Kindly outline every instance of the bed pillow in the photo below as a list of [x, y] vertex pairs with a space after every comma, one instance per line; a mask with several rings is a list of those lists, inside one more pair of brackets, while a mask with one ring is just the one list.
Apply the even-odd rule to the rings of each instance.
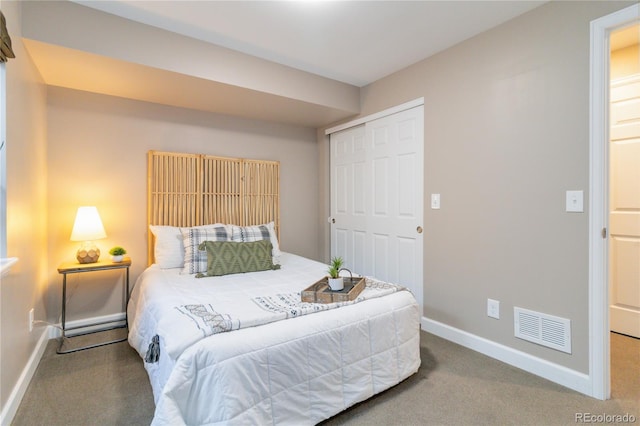
[[279, 248], [278, 240], [276, 235], [274, 222], [270, 222], [266, 224], [251, 226], [247, 226], [229, 225], [231, 236], [231, 241], [240, 242], [251, 242], [261, 240], [269, 240], [272, 245], [272, 260], [274, 264], [280, 264], [280, 260], [281, 252]]
[[182, 239], [184, 250], [184, 264], [181, 274], [192, 274], [207, 272], [207, 252], [199, 250], [200, 244], [206, 241], [217, 241], [222, 242], [230, 240], [230, 236], [226, 226], [219, 223], [218, 225], [205, 227], [181, 228]]
[[252, 242], [214, 241], [206, 241], [200, 244], [199, 248], [206, 252], [207, 262], [207, 266], [206, 273], [200, 273], [195, 276], [198, 278], [209, 276], [219, 276], [231, 274], [261, 271], [268, 270], [279, 269], [280, 265], [273, 264], [272, 259], [272, 245], [270, 241], [265, 239]]
[[155, 238], [154, 251], [154, 256], [155, 262], [159, 267], [164, 269], [175, 268], [179, 268], [183, 267], [184, 261], [184, 248], [180, 228], [172, 226], [168, 226], [150, 225], [149, 227]]
[[184, 264], [185, 250], [181, 230], [196, 229], [203, 229], [226, 225], [219, 223], [213, 224], [203, 225], [192, 227], [180, 227], [161, 225], [149, 225], [149, 229], [153, 234], [155, 238], [154, 245], [154, 256], [155, 262], [161, 269], [179, 268], [183, 268]]

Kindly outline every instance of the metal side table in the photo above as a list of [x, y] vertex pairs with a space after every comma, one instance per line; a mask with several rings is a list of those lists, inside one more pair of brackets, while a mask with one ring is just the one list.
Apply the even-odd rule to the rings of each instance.
[[87, 324], [75, 327], [66, 328], [66, 299], [67, 275], [100, 271], [119, 269], [125, 269], [125, 296], [124, 300], [125, 324], [79, 334], [72, 336], [73, 337], [81, 336], [110, 330], [128, 327], [127, 314], [127, 305], [129, 297], [129, 269], [131, 265], [131, 259], [127, 257], [122, 262], [100, 261], [95, 263], [83, 264], [75, 262], [70, 262], [62, 263], [58, 268], [58, 273], [63, 274], [61, 323], [62, 335], [56, 352], [59, 354], [64, 354], [116, 343], [126, 341], [126, 337], [67, 350], [63, 350], [62, 347], [66, 338], [66, 332], [77, 329], [91, 327], [105, 324], [114, 323], [115, 321], [105, 321]]

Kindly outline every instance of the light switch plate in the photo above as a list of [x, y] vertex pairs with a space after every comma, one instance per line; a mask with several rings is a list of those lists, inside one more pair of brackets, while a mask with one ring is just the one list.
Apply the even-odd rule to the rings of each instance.
[[584, 212], [583, 203], [583, 190], [567, 190], [566, 193], [566, 212]]
[[440, 194], [431, 194], [431, 208], [434, 209], [440, 209]]

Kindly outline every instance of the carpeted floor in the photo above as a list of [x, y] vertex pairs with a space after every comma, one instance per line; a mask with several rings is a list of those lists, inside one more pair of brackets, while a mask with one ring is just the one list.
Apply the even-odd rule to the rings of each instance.
[[[640, 340], [616, 334], [611, 335], [612, 359], [612, 400], [601, 402], [427, 333], [421, 332], [421, 352], [422, 364], [418, 373], [391, 389], [351, 408], [324, 422], [324, 426], [345, 424], [352, 425], [573, 425], [581, 413], [593, 415], [633, 415], [640, 424]], [[12, 424], [16, 426], [59, 425], [148, 425], [153, 417], [154, 405], [150, 385], [141, 359], [126, 342], [64, 355], [55, 354], [57, 342], [51, 340]]]

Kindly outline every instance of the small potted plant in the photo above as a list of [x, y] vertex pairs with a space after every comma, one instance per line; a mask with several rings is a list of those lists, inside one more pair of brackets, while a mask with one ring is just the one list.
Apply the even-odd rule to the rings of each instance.
[[344, 289], [344, 282], [343, 278], [339, 276], [340, 270], [342, 269], [344, 262], [341, 257], [335, 257], [331, 259], [331, 263], [327, 271], [329, 275], [328, 281], [330, 289], [335, 291]]
[[109, 251], [109, 253], [112, 257], [112, 261], [117, 263], [118, 262], [122, 262], [125, 253], [126, 254], [127, 253], [125, 249], [124, 248], [119, 246], [114, 246], [116, 247], [112, 247]]

